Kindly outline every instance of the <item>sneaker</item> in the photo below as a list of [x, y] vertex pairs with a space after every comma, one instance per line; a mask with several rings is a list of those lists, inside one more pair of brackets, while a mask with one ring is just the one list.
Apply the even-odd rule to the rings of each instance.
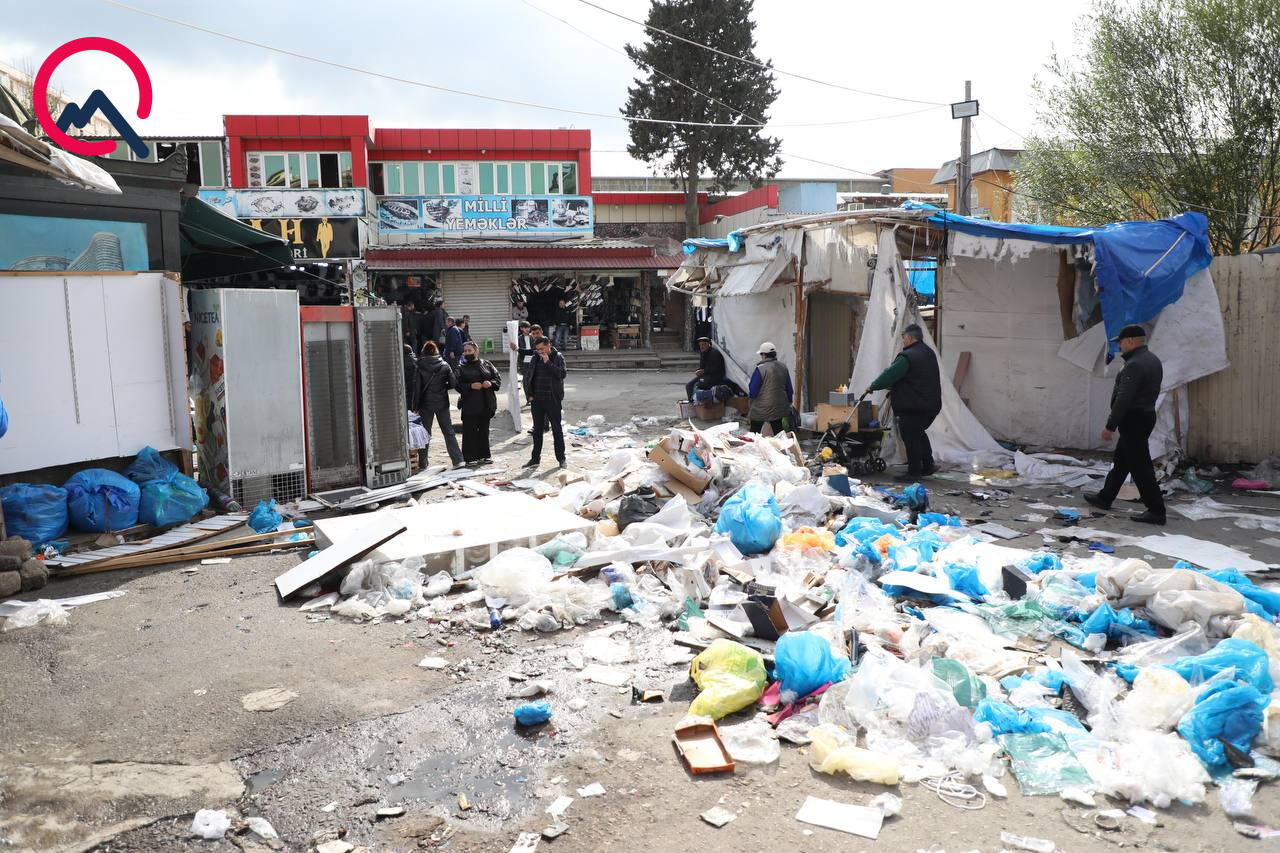
[[1111, 503], [1103, 500], [1100, 493], [1096, 492], [1085, 492], [1082, 496], [1085, 502], [1093, 506], [1103, 510], [1109, 510], [1111, 507]]
[[537, 460], [531, 460], [527, 462], [521, 467], [528, 468], [537, 468], [541, 463]]
[[1141, 513], [1130, 516], [1130, 520], [1139, 523], [1151, 524], [1161, 526], [1166, 525], [1166, 516], [1163, 514], [1157, 514], [1148, 510]]

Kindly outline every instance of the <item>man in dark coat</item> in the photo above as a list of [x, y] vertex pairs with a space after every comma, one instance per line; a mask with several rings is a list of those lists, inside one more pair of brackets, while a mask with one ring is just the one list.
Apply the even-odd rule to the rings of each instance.
[[726, 366], [723, 354], [715, 348], [709, 337], [700, 337], [697, 341], [697, 345], [700, 352], [698, 368], [693, 379], [686, 384], [686, 399], [692, 402], [695, 390], [708, 390], [724, 383], [726, 375]]
[[454, 368], [458, 367], [463, 351], [464, 341], [461, 332], [453, 317], [447, 317], [445, 324], [443, 354], [445, 360]]
[[410, 335], [405, 335], [406, 340], [403, 347], [403, 372], [405, 392], [405, 403], [406, 409], [415, 409], [415, 402], [417, 366], [417, 361], [410, 340]]
[[874, 380], [867, 392], [889, 389], [889, 397], [900, 437], [907, 453], [908, 467], [907, 473], [895, 476], [897, 481], [910, 481], [932, 475], [936, 470], [927, 430], [941, 411], [942, 403], [940, 371], [936, 354], [923, 341], [923, 332], [917, 324], [910, 324], [903, 330], [902, 339], [903, 349], [887, 369]]
[[1116, 380], [1111, 398], [1111, 410], [1102, 434], [1103, 441], [1110, 442], [1118, 431], [1117, 446], [1113, 456], [1113, 463], [1100, 492], [1083, 494], [1086, 503], [1108, 510], [1127, 477], [1131, 477], [1147, 510], [1131, 517], [1133, 521], [1161, 525], [1166, 524], [1166, 509], [1155, 474], [1148, 441], [1156, 423], [1156, 406], [1163, 380], [1163, 370], [1161, 360], [1147, 348], [1146, 330], [1140, 325], [1126, 325], [1116, 338], [1125, 364]]
[[425, 334], [425, 339], [435, 341], [439, 344], [443, 344], [448, 313], [442, 298], [435, 305], [427, 314]]
[[439, 355], [439, 348], [433, 340], [423, 343], [422, 355], [418, 360], [416, 376], [416, 410], [429, 437], [433, 430], [433, 421], [439, 425], [451, 463], [455, 468], [463, 465], [463, 458], [453, 427], [448, 392], [456, 387], [453, 370]]
[[531, 365], [524, 377], [524, 388], [533, 415], [533, 445], [531, 459], [524, 467], [537, 467], [540, 463], [544, 432], [549, 426], [553, 435], [554, 449], [559, 468], [564, 468], [566, 464], [566, 452], [562, 424], [562, 403], [564, 395], [564, 380], [567, 372], [563, 356], [554, 350], [549, 339], [541, 337], [536, 343], [536, 353]]

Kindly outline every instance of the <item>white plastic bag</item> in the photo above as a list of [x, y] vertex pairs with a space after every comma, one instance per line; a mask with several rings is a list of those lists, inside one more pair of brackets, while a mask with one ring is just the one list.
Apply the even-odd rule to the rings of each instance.
[[17, 612], [5, 619], [1, 631], [6, 633], [15, 630], [31, 627], [43, 621], [54, 627], [65, 627], [68, 622], [68, 611], [55, 601], [47, 599], [41, 599], [27, 605]]
[[450, 590], [453, 583], [453, 579], [449, 572], [442, 570], [430, 577], [423, 591], [425, 597], [432, 598], [447, 594]]
[[719, 728], [720, 737], [733, 760], [749, 764], [770, 764], [780, 759], [781, 748], [772, 728], [765, 720], [754, 719], [747, 722]]
[[205, 840], [215, 840], [222, 839], [232, 823], [229, 818], [223, 810], [199, 809], [194, 816], [191, 828], [193, 834]]
[[550, 583], [554, 573], [551, 564], [544, 556], [527, 548], [518, 547], [501, 552], [494, 559], [475, 569], [474, 576], [488, 597], [503, 599], [509, 605], [518, 607], [538, 596]]

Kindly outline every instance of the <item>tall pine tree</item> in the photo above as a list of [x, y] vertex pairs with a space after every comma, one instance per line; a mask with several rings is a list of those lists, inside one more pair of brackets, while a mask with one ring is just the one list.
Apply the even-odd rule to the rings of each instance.
[[[755, 53], [753, 0], [652, 0], [648, 18], [647, 42], [641, 46], [626, 45], [626, 53], [647, 76], [634, 80], [623, 111], [627, 116], [723, 124], [763, 124], [778, 93], [770, 70], [700, 48], [663, 34], [659, 29], [730, 54], [758, 61]], [[769, 137], [756, 127], [711, 127], [631, 121], [628, 154], [658, 167], [684, 186], [687, 236], [695, 236], [698, 225], [697, 193], [704, 169], [712, 175], [711, 191], [724, 191], [744, 179], [756, 185], [778, 173], [782, 163], [777, 153], [782, 140]]]

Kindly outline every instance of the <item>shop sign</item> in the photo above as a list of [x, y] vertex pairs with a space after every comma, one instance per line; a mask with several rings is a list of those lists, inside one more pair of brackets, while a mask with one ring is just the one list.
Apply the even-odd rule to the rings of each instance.
[[323, 260], [352, 259], [360, 257], [359, 231], [359, 220], [352, 218], [320, 218], [261, 219], [255, 218], [244, 219], [249, 225], [285, 240], [295, 260]]
[[535, 234], [540, 233], [591, 234], [593, 230], [593, 210], [591, 197], [550, 195], [529, 196], [481, 195], [456, 196], [409, 196], [381, 197], [378, 202], [379, 225], [383, 231], [401, 233], [418, 233], [459, 236], [482, 234]]
[[366, 214], [365, 188], [347, 188], [343, 189], [202, 189], [198, 191], [200, 199], [235, 218], [268, 217], [360, 217]]

